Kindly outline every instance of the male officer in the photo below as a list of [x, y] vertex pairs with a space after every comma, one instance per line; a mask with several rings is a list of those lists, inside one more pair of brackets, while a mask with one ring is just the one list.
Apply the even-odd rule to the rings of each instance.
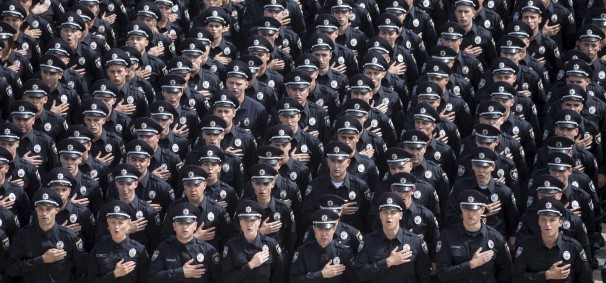
[[57, 224], [55, 218], [63, 204], [61, 197], [51, 189], [43, 188], [35, 192], [33, 200], [38, 221], [23, 228], [17, 233], [11, 246], [7, 267], [7, 274], [12, 277], [20, 276], [22, 282], [40, 282], [48, 280], [67, 282], [82, 280], [86, 273], [86, 253], [82, 240], [71, 229]]
[[462, 222], [444, 229], [436, 247], [437, 257], [438, 278], [443, 282], [455, 282], [461, 280], [468, 280], [482, 282], [509, 282], [512, 274], [512, 262], [509, 248], [505, 239], [496, 229], [484, 223], [482, 216], [486, 211], [486, 205], [488, 198], [480, 192], [473, 190], [464, 190], [458, 195], [459, 208], [463, 217]]
[[91, 142], [90, 154], [101, 161], [104, 164], [108, 166], [114, 166], [118, 164], [122, 157], [124, 149], [124, 143], [122, 137], [114, 132], [105, 130], [103, 126], [104, 126], [108, 112], [108, 109], [105, 103], [99, 100], [93, 99], [84, 101], [83, 106], [84, 123], [94, 137]]
[[[205, 191], [206, 196], [214, 200], [222, 206], [226, 210], [229, 215], [233, 215], [238, 201], [238, 196], [234, 188], [226, 182], [225, 182], [223, 178], [226, 173], [223, 169], [223, 164], [229, 165], [227, 158], [228, 154], [215, 145], [211, 144], [206, 144], [198, 150], [199, 154], [199, 158], [197, 163], [207, 174], [206, 180], [207, 188]], [[237, 159], [237, 157], [233, 156], [232, 159]], [[235, 172], [240, 170], [231, 170]], [[240, 185], [241, 189], [244, 185]]]
[[161, 96], [163, 99], [174, 107], [178, 115], [174, 118], [177, 123], [178, 134], [189, 139], [192, 143], [198, 135], [199, 121], [198, 113], [191, 106], [181, 104], [182, 98], [184, 94], [184, 90], [187, 86], [186, 81], [182, 76], [171, 74], [162, 76], [158, 83], [161, 88]]
[[[106, 130], [111, 131], [119, 135], [123, 135], [123, 130], [128, 128], [131, 122], [131, 118], [119, 111], [115, 111], [114, 106], [116, 103], [116, 96], [119, 92], [118, 88], [109, 80], [105, 79], [99, 79], [90, 88], [90, 94], [91, 98], [100, 100], [106, 104], [108, 111], [105, 124], [103, 125]], [[124, 138], [128, 137], [126, 132]]]
[[45, 133], [54, 140], [65, 130], [67, 129], [67, 123], [65, 118], [58, 114], [44, 108], [45, 105], [48, 100], [50, 92], [50, 88], [43, 81], [36, 79], [30, 79], [24, 84], [23, 91], [23, 100], [34, 104], [37, 108], [36, 117], [34, 125], [34, 129]]
[[17, 152], [22, 134], [21, 130], [16, 125], [9, 123], [0, 123], [0, 133], [4, 133], [0, 137], [0, 147], [1, 147], [7, 150], [12, 158], [12, 162], [9, 163], [9, 168], [6, 174], [11, 177], [11, 182], [24, 188], [26, 193], [31, 200], [33, 193], [41, 187], [41, 183], [40, 176], [37, 169], [33, 164], [18, 156]]
[[94, 135], [88, 128], [82, 125], [71, 125], [65, 133], [65, 138], [76, 140], [85, 146], [85, 150], [82, 155], [83, 162], [79, 166], [82, 173], [88, 175], [94, 180], [98, 180], [105, 196], [111, 174], [111, 169], [90, 153], [92, 142]]
[[68, 122], [73, 123], [79, 122], [81, 120], [79, 110], [81, 103], [81, 98], [75, 91], [61, 81], [64, 70], [68, 68], [63, 61], [54, 55], [45, 55], [41, 57], [40, 69], [42, 81], [46, 84], [49, 90], [48, 94], [48, 98], [44, 106], [44, 108], [64, 117]]
[[496, 51], [491, 32], [483, 27], [475, 24], [473, 19], [476, 11], [479, 6], [477, 2], [465, 0], [455, 1], [454, 8], [454, 15], [455, 13], [457, 23], [464, 29], [463, 41], [460, 47], [462, 49], [467, 53], [474, 56], [485, 66], [496, 58]]
[[12, 156], [10, 152], [3, 148], [0, 148], [0, 197], [0, 205], [12, 211], [18, 218], [20, 223], [24, 224], [29, 223], [31, 214], [32, 214], [30, 201], [23, 188], [9, 181], [6, 174], [7, 174], [9, 168], [9, 164], [12, 160]]
[[186, 157], [187, 153], [191, 151], [191, 144], [189, 140], [175, 133], [176, 128], [173, 127], [174, 122], [177, 115], [176, 111], [172, 105], [165, 101], [160, 100], [150, 104], [150, 117], [163, 128], [160, 134], [160, 139], [158, 143], [160, 148], [167, 149], [178, 155], [183, 161]]
[[103, 58], [103, 64], [106, 75], [119, 91], [116, 95], [116, 102], [114, 106], [115, 110], [123, 113], [130, 117], [131, 119], [137, 117], [146, 117], [149, 113], [148, 102], [143, 91], [138, 90], [135, 86], [127, 83], [126, 78], [130, 70], [131, 61], [129, 55], [121, 49], [113, 48], [107, 52]]
[[147, 277], [149, 282], [164, 282], [177, 280], [186, 281], [194, 280], [204, 282], [222, 282], [222, 276], [220, 262], [220, 256], [216, 249], [208, 243], [195, 237], [195, 233], [197, 229], [200, 212], [196, 206], [190, 203], [185, 202], [172, 206], [167, 215], [165, 222], [171, 222], [176, 236], [163, 241], [152, 254], [149, 270]]
[[294, 283], [301, 283], [316, 279], [330, 279], [331, 282], [350, 282], [354, 280], [353, 275], [353, 254], [351, 250], [338, 242], [334, 238], [339, 218], [339, 213], [327, 208], [315, 211], [311, 217], [313, 225], [314, 236], [312, 240], [306, 242], [298, 248], [293, 257], [293, 262], [290, 268], [290, 281]]
[[540, 234], [528, 239], [518, 245], [514, 259], [513, 275], [512, 280], [514, 281], [532, 282], [552, 280], [561, 280], [567, 282], [593, 282], [592, 271], [588, 265], [586, 253], [577, 241], [560, 233], [559, 228], [563, 223], [562, 217], [565, 209], [563, 205], [560, 201], [549, 198], [544, 198], [537, 203], [538, 224], [540, 227]]
[[394, 193], [386, 192], [379, 197], [379, 212], [382, 228], [365, 236], [364, 244], [355, 259], [354, 270], [357, 277], [360, 281], [377, 282], [397, 282], [402, 280], [416, 282], [431, 282], [430, 275], [430, 262], [427, 246], [420, 237], [413, 233], [400, 227], [400, 223], [405, 205], [402, 199]]
[[[468, 79], [474, 87], [478, 88], [484, 69], [484, 67], [480, 61], [473, 55], [466, 52], [461, 47], [463, 40], [463, 34], [465, 34], [465, 30], [457, 23], [447, 22], [439, 27], [440, 40], [443, 45], [452, 49], [455, 53], [454, 62], [451, 68], [452, 71]], [[444, 50], [444, 55], [446, 55], [448, 51]]]

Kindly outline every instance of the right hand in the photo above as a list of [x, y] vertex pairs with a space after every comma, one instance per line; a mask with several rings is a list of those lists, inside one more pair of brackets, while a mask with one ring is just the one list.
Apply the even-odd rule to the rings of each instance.
[[18, 186], [24, 186], [24, 184], [25, 184], [23, 179], [19, 178], [19, 179], [12, 180], [12, 176], [9, 176], [8, 181]]
[[72, 230], [76, 233], [79, 233], [81, 231], [81, 227], [79, 223], [75, 223], [69, 224], [68, 220], [65, 220], [61, 225]]
[[148, 80], [150, 78], [152, 71], [150, 70], [145, 69], [142, 69], [135, 71], [135, 74], [140, 77], [146, 80]]
[[157, 46], [153, 47], [148, 50], [148, 54], [153, 55], [151, 56], [159, 57], [163, 55], [164, 53], [164, 46]]
[[279, 231], [282, 226], [282, 225], [281, 221], [277, 221], [269, 223], [269, 217], [267, 217], [262, 223], [259, 229], [259, 233], [266, 235], [274, 233]]
[[215, 233], [216, 227], [212, 227], [205, 230], [204, 228], [203, 230], [204, 224], [204, 222], [202, 222], [202, 223], [196, 231], [194, 236], [198, 239], [200, 240], [209, 241], [213, 240], [215, 237]]
[[193, 263], [194, 259], [190, 259], [190, 260], [186, 262], [183, 266], [184, 277], [187, 278], [201, 278], [204, 273], [205, 273], [205, 269], [203, 264], [195, 264]]
[[41, 14], [45, 12], [49, 9], [50, 5], [45, 3], [39, 3], [32, 8], [31, 7], [31, 12], [35, 15], [37, 15]]
[[175, 134], [180, 136], [184, 138], [187, 138], [189, 135], [189, 130], [187, 126], [187, 124], [181, 125], [177, 123], [172, 130]]
[[356, 202], [348, 202], [342, 205], [342, 214], [345, 215], [351, 215], [357, 212], [358, 209], [357, 204]]
[[129, 115], [133, 114], [136, 110], [136, 105], [134, 104], [128, 103], [123, 99], [118, 103], [117, 103], [114, 109], [127, 115]]
[[388, 109], [388, 104], [384, 103], [379, 104], [375, 106], [373, 101], [372, 103], [372, 107], [378, 110], [383, 113], [386, 113]]
[[61, 250], [54, 248], [47, 250], [42, 256], [43, 262], [46, 263], [53, 263], [61, 260], [66, 257], [67, 253], [65, 250]]
[[479, 248], [474, 254], [471, 260], [470, 261], [470, 269], [474, 269], [485, 264], [491, 260], [494, 255], [494, 251], [490, 250], [481, 253], [482, 249], [483, 248]]
[[75, 199], [77, 198], [77, 194], [74, 194], [70, 200], [72, 203], [81, 205], [88, 208], [89, 202], [88, 198]]
[[58, 105], [57, 105], [55, 100], [53, 100], [53, 103], [51, 107], [50, 111], [59, 115], [63, 116], [67, 115], [67, 111], [69, 110], [69, 103], [67, 102], [62, 103]]
[[14, 201], [10, 201], [8, 197], [6, 196], [0, 196], [0, 206], [1, 206], [7, 209], [12, 209], [13, 205], [14, 205]]
[[391, 252], [389, 257], [386, 260], [388, 267], [399, 265], [406, 263], [411, 262], [412, 252], [413, 251], [403, 251], [405, 250], [398, 251], [398, 247], [395, 247]]
[[406, 71], [406, 64], [404, 63], [399, 63], [395, 62], [395, 63], [391, 65], [388, 71], [392, 74], [397, 76], [404, 75]]
[[549, 21], [547, 21], [543, 27], [542, 30], [543, 34], [544, 34], [547, 36], [551, 37], [557, 34], [560, 30], [560, 24], [548, 25], [552, 23]]
[[478, 46], [477, 47], [473, 47], [473, 45], [471, 45], [466, 48], [463, 50], [467, 53], [475, 57], [479, 56], [482, 52], [482, 47]]
[[101, 17], [101, 19], [105, 22], [110, 25], [113, 25], [117, 17], [117, 14], [113, 14], [107, 17], [105, 12]]
[[560, 266], [563, 262], [564, 261], [559, 261], [557, 262], [556, 262], [547, 270], [545, 275], [547, 280], [559, 280], [564, 279], [568, 277], [570, 273], [570, 264], [567, 264], [560, 267]]
[[301, 162], [304, 164], [307, 164], [310, 160], [310, 155], [306, 153], [292, 153], [290, 157]]
[[488, 210], [487, 216], [491, 216], [496, 214], [500, 212], [501, 210], [501, 202], [499, 201], [497, 201], [492, 203], [486, 204], [485, 205]]
[[31, 163], [37, 168], [42, 164], [42, 160], [40, 155], [34, 154], [33, 155], [31, 151], [26, 152], [22, 158]]
[[221, 53], [217, 54], [213, 59], [219, 62], [224, 65], [228, 65], [231, 61], [231, 58], [223, 55], [222, 51]]
[[251, 270], [258, 267], [265, 263], [269, 258], [269, 250], [262, 250], [264, 251], [257, 252], [253, 257], [248, 263], [248, 264]]
[[243, 157], [243, 153], [242, 149], [236, 149], [230, 146], [231, 147], [229, 147], [225, 150], [228, 151], [239, 157], [241, 160]]
[[41, 30], [36, 28], [37, 29], [33, 29], [29, 27], [24, 30], [24, 32], [25, 34], [35, 39], [41, 38], [40, 37], [42, 33]]
[[284, 60], [277, 59], [273, 59], [268, 63], [267, 68], [273, 69], [276, 70], [284, 70], [285, 66], [285, 64]]
[[330, 68], [334, 70], [336, 72], [341, 73], [345, 73], [347, 70], [347, 66], [345, 64], [341, 64], [338, 66], [336, 66], [336, 63], [333, 63]]
[[152, 171], [152, 175], [153, 174], [157, 176], [163, 180], [165, 180], [165, 181], [169, 179], [171, 175], [170, 170], [166, 169], [163, 170], [161, 167], [159, 167]]
[[108, 166], [113, 162], [114, 158], [113, 154], [111, 153], [106, 154], [105, 156], [101, 156], [101, 152], [99, 152], [95, 158], [99, 160], [102, 163], [107, 166]]
[[122, 259], [118, 262], [117, 262], [113, 273], [116, 278], [124, 276], [128, 274], [134, 270], [137, 264], [133, 261], [124, 262], [124, 259]]
[[131, 221], [131, 223], [128, 230], [128, 234], [131, 234], [144, 230], [148, 222], [145, 218], [141, 218], [134, 221]]
[[446, 113], [447, 111], [448, 110], [444, 109], [439, 114], [441, 119], [443, 119], [447, 120], [451, 122], [454, 122], [455, 118], [455, 112]]
[[334, 263], [331, 259], [324, 267], [321, 271], [323, 278], [332, 278], [342, 274], [345, 270], [345, 266], [342, 264], [332, 264]]

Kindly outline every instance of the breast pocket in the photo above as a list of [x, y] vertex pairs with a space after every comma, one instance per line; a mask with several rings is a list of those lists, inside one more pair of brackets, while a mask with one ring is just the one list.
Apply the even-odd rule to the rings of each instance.
[[452, 248], [451, 246], [451, 253], [453, 260], [455, 264], [459, 264], [468, 261], [468, 257], [466, 252], [461, 248]]

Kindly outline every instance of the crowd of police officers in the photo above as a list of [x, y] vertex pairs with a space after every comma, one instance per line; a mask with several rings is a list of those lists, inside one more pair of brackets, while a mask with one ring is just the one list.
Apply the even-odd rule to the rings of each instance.
[[601, 232], [606, 166], [606, 47], [606, 10], [603, 0], [232, 0], [2, 0], [0, 10], [0, 277], [6, 282], [593, 282], [593, 269], [600, 268], [594, 253], [605, 244]]

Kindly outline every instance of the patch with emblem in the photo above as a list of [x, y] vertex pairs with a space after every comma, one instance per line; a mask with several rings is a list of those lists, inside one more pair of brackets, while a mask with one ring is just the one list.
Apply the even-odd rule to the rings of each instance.
[[340, 237], [343, 241], [344, 240], [348, 239], [348, 235], [347, 232], [343, 231], [340, 233]]
[[230, 165], [228, 163], [224, 163], [222, 167], [222, 169], [224, 172], [228, 172], [230, 169]]
[[420, 216], [415, 216], [414, 219], [414, 223], [418, 225], [421, 224], [422, 220]]
[[488, 240], [488, 246], [490, 249], [494, 248], [494, 242], [492, 240]]
[[34, 149], [35, 154], [36, 153], [40, 153], [41, 151], [41, 146], [37, 144], [36, 144], [33, 149]]
[[136, 250], [137, 249], [131, 248], [129, 251], [129, 257], [135, 257], [137, 253]]
[[433, 176], [431, 171], [427, 170], [429, 171], [425, 171], [424, 176], [427, 180], [428, 179], [432, 178], [432, 176]]
[[316, 119], [314, 117], [310, 117], [312, 118], [309, 118], [309, 124], [310, 126], [314, 126], [316, 123]]
[[153, 253], [152, 258], [151, 256], [151, 261], [155, 261], [157, 258], [159, 254], [159, 251], [157, 250], [156, 249]]
[[242, 144], [242, 140], [240, 139], [235, 139], [234, 144], [236, 147], [240, 147]]
[[155, 199], [156, 195], [156, 191], [154, 190], [150, 190], [148, 194], [148, 195], [150, 199], [151, 200]]
[[137, 220], [144, 218], [144, 216], [142, 211], [138, 211], [137, 210], [136, 215]]
[[111, 144], [106, 144], [105, 147], [105, 151], [109, 153], [110, 151], [111, 153], [113, 148]]
[[213, 212], [209, 212], [207, 215], [207, 219], [210, 221], [214, 221], [215, 217], [214, 213]]
[[490, 198], [492, 202], [496, 202], [500, 199], [499, 198], [498, 194], [494, 193], [492, 194], [491, 194]]
[[350, 200], [354, 200], [356, 197], [357, 196], [355, 192], [353, 191], [351, 191], [348, 196], [349, 196]]
[[564, 224], [562, 224], [564, 229], [569, 229], [571, 225], [570, 226], [570, 221], [567, 220], [562, 223]]
[[570, 258], [570, 252], [568, 251], [564, 251], [563, 256], [564, 260], [569, 260]]
[[72, 224], [76, 222], [78, 218], [76, 214], [71, 214], [69, 217], [70, 224], [71, 222]]
[[205, 259], [204, 254], [200, 253], [199, 252], [196, 256], [196, 261], [200, 263], [202, 263], [204, 260]]
[[226, 191], [225, 190], [221, 190], [219, 194], [220, 199], [225, 199], [227, 195]]
[[360, 173], [364, 172], [365, 168], [366, 167], [362, 164], [359, 164], [357, 168]]
[[419, 191], [415, 191], [413, 194], [414, 198], [416, 199], [420, 199], [420, 198], [422, 195], [423, 194]]

